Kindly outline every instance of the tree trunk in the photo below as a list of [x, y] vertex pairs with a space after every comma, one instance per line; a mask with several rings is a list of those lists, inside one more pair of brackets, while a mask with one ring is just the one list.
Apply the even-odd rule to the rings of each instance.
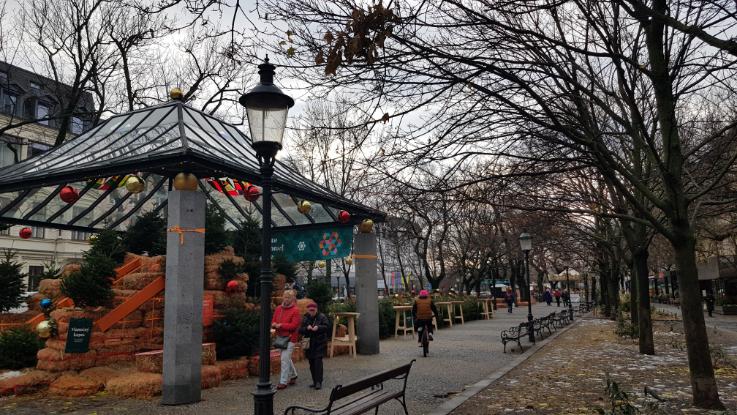
[[616, 321], [617, 317], [619, 308], [619, 267], [616, 263], [612, 263], [608, 279], [607, 296], [610, 307], [610, 313], [609, 318]]
[[639, 350], [641, 354], [646, 354], [651, 355], [655, 354], [652, 326], [651, 311], [649, 295], [648, 274], [648, 268], [647, 263], [649, 254], [647, 249], [641, 249], [633, 254], [633, 267], [636, 272], [638, 300], [639, 312], [638, 311], [639, 333]]
[[716, 409], [725, 409], [720, 401], [711, 358], [706, 327], [702, 307], [702, 300], [699, 287], [695, 255], [695, 239], [689, 228], [676, 230], [676, 240], [672, 242], [676, 259], [678, 283], [683, 324], [685, 334], [693, 397], [693, 404], [701, 408]]
[[637, 275], [637, 271], [635, 267], [634, 257], [630, 265], [630, 284], [629, 288], [630, 300], [630, 305], [631, 323], [633, 327], [639, 327], [639, 317], [638, 298], [638, 294], [639, 281]]

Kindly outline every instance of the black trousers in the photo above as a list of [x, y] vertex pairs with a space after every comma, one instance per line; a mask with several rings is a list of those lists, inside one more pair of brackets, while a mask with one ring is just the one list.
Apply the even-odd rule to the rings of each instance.
[[323, 383], [323, 357], [318, 357], [316, 358], [309, 358], [308, 360], [313, 383]]

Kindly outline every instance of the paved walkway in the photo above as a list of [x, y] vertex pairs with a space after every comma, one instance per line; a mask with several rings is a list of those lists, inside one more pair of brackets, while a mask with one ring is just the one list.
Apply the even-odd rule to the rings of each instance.
[[[415, 340], [408, 338], [389, 339], [381, 342], [381, 355], [359, 356], [355, 359], [343, 356], [325, 360], [325, 381], [321, 392], [308, 388], [309, 371], [306, 360], [296, 365], [301, 378], [297, 385], [275, 394], [275, 414], [281, 414], [287, 406], [295, 404], [318, 406], [326, 403], [331, 388], [337, 384], [344, 384], [365, 376], [417, 359], [410, 376], [407, 392], [408, 405], [410, 414], [426, 414], [451, 397], [511, 362], [519, 353], [503, 354], [500, 339], [501, 330], [526, 320], [527, 308], [520, 308], [509, 314], [504, 310], [498, 310], [493, 320], [475, 321], [440, 330], [430, 348], [430, 356], [423, 358]], [[156, 414], [191, 414], [206, 415], [247, 414], [252, 413], [252, 392], [255, 388], [256, 378], [252, 377], [242, 380], [225, 382], [220, 387], [203, 391], [203, 401], [194, 405], [171, 407], [160, 406], [158, 399], [151, 401], [113, 398], [109, 395], [71, 400], [51, 398], [23, 397], [0, 401], [0, 414], [26, 415], [44, 413], [94, 414], [98, 415], [128, 413], [139, 415]], [[554, 311], [563, 310], [554, 306], [534, 305], [533, 314], [542, 316]], [[382, 407], [381, 414], [402, 414], [401, 405], [395, 402]]]
[[[722, 330], [725, 330], [737, 333], [737, 316], [733, 315], [725, 315], [713, 313], [713, 317], [709, 317], [707, 312], [704, 310], [704, 316], [707, 328], [715, 327]], [[656, 303], [652, 303], [652, 306], [656, 309], [660, 309], [670, 313], [675, 313], [680, 319], [681, 315], [680, 307], [672, 305]]]

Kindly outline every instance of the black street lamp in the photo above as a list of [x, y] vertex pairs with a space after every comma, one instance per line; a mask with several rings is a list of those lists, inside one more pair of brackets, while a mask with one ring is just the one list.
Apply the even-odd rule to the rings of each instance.
[[567, 299], [569, 310], [569, 315], [572, 322], [574, 320], [571, 296], [572, 293], [570, 288], [569, 269], [568, 265], [567, 267], [566, 265], [566, 273], [567, 289], [568, 293], [567, 295]]
[[529, 341], [533, 343], [535, 342], [532, 310], [531, 303], [531, 296], [530, 289], [531, 285], [529, 267], [529, 253], [532, 248], [532, 239], [531, 235], [524, 231], [519, 237], [520, 246], [525, 256], [525, 271], [527, 279], [527, 285], [526, 289], [528, 294], [528, 325]]
[[270, 347], [271, 299], [273, 280], [271, 268], [271, 178], [273, 173], [276, 154], [281, 148], [289, 108], [294, 105], [294, 100], [273, 84], [275, 66], [270, 64], [267, 56], [263, 64], [259, 65], [260, 83], [248, 92], [240, 97], [239, 101], [246, 109], [253, 147], [256, 152], [262, 178], [262, 242], [260, 288], [259, 379], [254, 394], [254, 414], [259, 415], [273, 415], [273, 396], [275, 392], [270, 382]]

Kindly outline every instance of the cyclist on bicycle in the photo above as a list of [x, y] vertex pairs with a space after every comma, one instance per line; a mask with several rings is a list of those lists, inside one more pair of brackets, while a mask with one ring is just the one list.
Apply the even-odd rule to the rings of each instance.
[[[417, 299], [416, 298], [412, 308], [412, 316], [419, 334], [420, 327], [428, 330], [428, 340], [433, 341], [433, 326], [432, 321], [434, 316], [438, 317], [438, 311], [427, 290], [421, 290]], [[418, 342], [421, 342], [422, 336], [418, 334]]]

